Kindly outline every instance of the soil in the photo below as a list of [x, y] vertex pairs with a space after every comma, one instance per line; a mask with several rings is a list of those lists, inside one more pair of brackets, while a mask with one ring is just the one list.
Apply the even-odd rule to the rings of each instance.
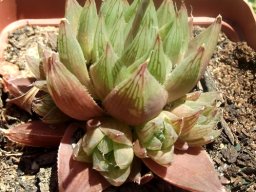
[[[205, 146], [213, 160], [222, 182], [226, 187], [228, 191], [246, 191], [251, 192], [256, 191], [256, 83], [256, 52], [249, 47], [245, 42], [241, 42], [235, 43], [228, 40], [224, 34], [220, 34], [219, 42], [216, 50], [199, 87], [205, 91], [219, 90], [223, 95], [223, 102], [221, 106], [223, 109], [224, 117], [219, 125], [222, 132], [221, 136], [214, 142]], [[7, 139], [0, 135], [0, 191], [57, 191], [56, 163], [57, 149], [50, 149], [26, 147], [21, 147], [14, 144]], [[14, 32], [9, 37], [9, 44], [5, 52], [5, 57], [6, 61], [13, 63], [26, 75], [26, 63], [24, 59], [24, 53], [27, 48], [33, 46], [39, 41], [49, 46], [53, 49], [56, 49], [56, 39], [57, 29], [53, 27], [48, 28], [34, 27], [27, 26]], [[34, 117], [12, 105], [6, 103], [7, 95], [1, 88], [0, 93], [1, 97], [0, 102], [0, 127], [7, 129], [11, 126], [28, 121]], [[140, 187], [135, 184], [127, 184], [120, 188], [109, 188], [107, 191], [184, 191], [167, 184], [157, 177], [150, 182]]]

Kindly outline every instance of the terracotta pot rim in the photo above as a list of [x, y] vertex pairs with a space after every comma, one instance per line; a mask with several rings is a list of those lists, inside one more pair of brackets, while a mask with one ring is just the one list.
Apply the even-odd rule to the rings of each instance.
[[[4, 49], [6, 48], [8, 39], [8, 35], [13, 31], [26, 25], [30, 25], [31, 26], [35, 25], [42, 26], [57, 26], [60, 22], [62, 18], [54, 18], [52, 19], [23, 19], [15, 21], [6, 26], [1, 32], [0, 35], [0, 45], [1, 43], [0, 50], [0, 61], [4, 61], [2, 57]], [[240, 40], [239, 36], [233, 27], [228, 23], [224, 21], [222, 21], [222, 31], [224, 31], [230, 39], [234, 41], [238, 41]], [[209, 25], [215, 21], [215, 18], [209, 17], [193, 17], [193, 24], [205, 27]]]

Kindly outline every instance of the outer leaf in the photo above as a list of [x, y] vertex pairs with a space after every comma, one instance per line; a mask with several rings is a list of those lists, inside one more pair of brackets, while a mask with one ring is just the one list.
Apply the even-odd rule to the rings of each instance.
[[175, 150], [173, 161], [170, 167], [163, 167], [153, 161], [149, 159], [142, 159], [148, 168], [157, 175], [166, 181], [172, 184], [187, 190], [192, 191], [205, 191], [218, 192], [225, 191], [224, 187], [221, 184], [220, 180], [218, 179], [218, 175], [214, 169], [214, 167], [210, 158], [206, 152], [200, 148], [191, 148], [187, 151], [183, 152]]
[[38, 81], [42, 77], [40, 73], [41, 73], [40, 70], [40, 61], [41, 63], [40, 57], [38, 51], [38, 47], [32, 47], [28, 49], [27, 49], [25, 57], [28, 65], [28, 67], [36, 79], [38, 79]]
[[87, 61], [87, 63], [90, 63], [92, 59], [92, 52], [94, 40], [94, 37], [98, 20], [97, 10], [95, 2], [95, 0], [87, 0], [85, 3], [85, 4], [81, 13], [79, 25], [79, 29], [77, 37], [84, 54], [84, 56]]
[[60, 192], [73, 192], [75, 188], [78, 191], [86, 191], [90, 192], [101, 191], [111, 185], [96, 171], [92, 169], [92, 165], [90, 164], [73, 160], [72, 153], [73, 155], [73, 149], [71, 143], [73, 135], [78, 128], [74, 125], [70, 125], [64, 135], [59, 148], [58, 155], [58, 180], [59, 188]]
[[90, 81], [88, 72], [86, 66], [86, 61], [84, 58], [82, 50], [73, 32], [70, 24], [68, 24], [67, 20], [62, 20], [59, 27], [58, 46], [58, 50], [60, 58], [60, 60], [70, 72], [74, 74], [80, 82], [88, 88], [90, 88]]
[[32, 104], [33, 100], [34, 100], [37, 93], [38, 93], [39, 89], [35, 87], [32, 87], [29, 91], [22, 95], [18, 97], [12, 98], [14, 99], [9, 99], [8, 101], [9, 103], [13, 103], [21, 108], [31, 114]]
[[169, 103], [183, 96], [191, 90], [196, 84], [199, 78], [198, 77], [200, 74], [200, 68], [202, 63], [202, 59], [204, 51], [204, 47], [200, 47], [197, 52], [189, 56], [182, 61], [174, 70], [168, 78], [165, 84], [165, 87], [169, 94], [168, 99]]
[[5, 136], [12, 141], [22, 145], [28, 146], [39, 147], [55, 147], [59, 145], [60, 141], [63, 137], [66, 126], [62, 124], [56, 125], [49, 125], [45, 124], [40, 121], [33, 121], [28, 123], [27, 123], [12, 127], [12, 128], [5, 130], [7, 129], [0, 129], [0, 132]]
[[45, 94], [37, 98], [33, 101], [32, 106], [33, 111], [37, 113], [38, 115], [42, 116], [46, 115], [53, 106], [55, 106], [54, 102], [50, 96], [49, 94]]
[[149, 120], [158, 115], [166, 103], [167, 95], [166, 91], [162, 87], [147, 70], [147, 63], [143, 63], [138, 69], [130, 78], [125, 80], [115, 87], [106, 98], [103, 102], [103, 105], [110, 114], [121, 121], [123, 121], [130, 125], [136, 125], [141, 124]]
[[78, 0], [68, 0], [66, 1], [65, 14], [65, 18], [67, 18], [69, 22], [70, 22], [72, 27], [71, 28], [76, 36], [77, 33], [79, 24], [79, 19], [82, 9], [82, 8], [77, 1]]
[[4, 89], [5, 91], [10, 93], [12, 96], [17, 97], [18, 97], [24, 94], [30, 90], [31, 89], [31, 85], [35, 80], [35, 78], [23, 78], [7, 79], [3, 78], [3, 83]]
[[56, 105], [66, 114], [71, 117], [76, 119], [83, 120], [87, 120], [93, 117], [102, 115], [102, 110], [97, 105], [89, 94], [87, 90], [80, 82], [61, 62], [57, 60], [57, 54], [53, 54], [48, 60], [44, 67], [46, 71], [47, 79], [47, 84], [49, 92]]
[[215, 21], [215, 22], [199, 35], [197, 37], [190, 41], [188, 49], [187, 54], [189, 54], [194, 51], [203, 44], [205, 45], [205, 52], [202, 59], [202, 63], [200, 69], [200, 73], [198, 77], [199, 80], [205, 71], [207, 65], [216, 47], [219, 35], [221, 28], [222, 17], [220, 16], [218, 16]]
[[60, 109], [55, 106], [53, 106], [47, 114], [43, 116], [42, 121], [43, 122], [49, 124], [53, 124], [66, 122], [70, 120], [70, 117], [69, 117], [61, 111], [60, 110]]
[[108, 44], [107, 45], [104, 53], [101, 57], [99, 61], [90, 67], [90, 73], [95, 90], [96, 93], [99, 98], [103, 100], [109, 92], [113, 89], [114, 85], [114, 81], [113, 72], [114, 65], [117, 59], [117, 57], [113, 51], [112, 47]]
[[36, 113], [42, 117], [42, 121], [45, 123], [52, 124], [58, 123], [65, 122], [68, 120], [70, 120], [70, 117], [69, 117], [57, 108], [54, 102], [48, 93], [33, 100], [32, 106], [32, 110]]

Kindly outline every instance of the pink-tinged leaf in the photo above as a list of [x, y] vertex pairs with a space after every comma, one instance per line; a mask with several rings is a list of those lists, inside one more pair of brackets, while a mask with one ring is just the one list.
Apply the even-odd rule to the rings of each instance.
[[27, 146], [38, 147], [54, 147], [58, 146], [64, 134], [66, 127], [66, 126], [62, 124], [54, 125], [45, 124], [40, 121], [34, 121], [27, 123], [12, 127], [13, 128], [7, 129], [0, 129], [0, 132], [10, 140], [19, 144]]
[[31, 88], [30, 85], [36, 80], [33, 78], [23, 78], [7, 79], [3, 78], [4, 91], [9, 92], [12, 96], [16, 97], [20, 96], [25, 93]]
[[101, 116], [103, 112], [100, 108], [95, 102], [88, 92], [85, 86], [83, 86], [77, 78], [57, 59], [57, 55], [53, 52], [51, 57], [48, 58], [48, 62], [46, 62], [44, 67], [46, 72], [48, 89], [51, 96], [58, 108], [66, 114], [71, 117], [80, 120], [87, 120], [93, 117]]
[[7, 101], [10, 103], [12, 103], [16, 105], [22, 109], [26, 111], [31, 114], [33, 113], [31, 111], [32, 107], [32, 103], [35, 98], [36, 94], [38, 93], [39, 89], [35, 87], [32, 87], [29, 91], [22, 95], [18, 97], [16, 97]]
[[167, 93], [162, 86], [158, 82], [149, 72], [147, 69], [147, 63], [142, 63], [138, 68], [131, 76], [120, 83], [108, 94], [106, 98], [103, 102], [103, 106], [106, 108], [107, 112], [117, 119], [126, 123], [129, 125], [138, 125], [143, 123], [153, 118], [158, 115], [166, 104], [167, 97]]
[[217, 173], [214, 168], [213, 164], [209, 156], [206, 151], [199, 148], [190, 148], [186, 151], [175, 150], [174, 156], [172, 164], [168, 167], [164, 167], [160, 165], [149, 159], [143, 159], [144, 162], [149, 169], [157, 175], [166, 181], [181, 188], [192, 191], [200, 192], [204, 191], [219, 192], [224, 192], [225, 188], [222, 186]]
[[59, 188], [60, 192], [70, 192], [77, 191], [96, 192], [101, 191], [110, 186], [110, 184], [96, 171], [92, 169], [92, 164], [76, 161], [73, 158], [73, 149], [71, 143], [73, 135], [78, 128], [74, 125], [70, 125], [66, 131], [60, 145], [58, 155], [58, 178]]

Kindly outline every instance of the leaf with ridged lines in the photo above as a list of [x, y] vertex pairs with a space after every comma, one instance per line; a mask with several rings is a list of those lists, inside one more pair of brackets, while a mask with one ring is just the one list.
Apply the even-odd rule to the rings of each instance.
[[184, 4], [182, 4], [181, 8], [177, 14], [176, 13], [176, 17], [173, 22], [174, 23], [170, 23], [171, 27], [167, 34], [163, 40], [164, 44], [164, 48], [166, 55], [168, 55], [174, 65], [179, 64], [179, 63], [183, 58], [186, 52], [188, 45], [188, 44], [190, 37], [190, 31], [188, 23], [188, 19], [187, 10]]
[[79, 19], [82, 9], [82, 8], [77, 1], [78, 0], [68, 0], [66, 1], [65, 10], [65, 18], [67, 18], [71, 24], [72, 27], [70, 28], [73, 30], [74, 34], [77, 34], [79, 23]]
[[216, 47], [218, 40], [219, 35], [221, 28], [222, 17], [219, 15], [216, 19], [214, 23], [211, 25], [209, 27], [196, 37], [190, 41], [188, 48], [188, 50], [186, 54], [188, 55], [194, 52], [203, 44], [204, 44], [205, 48], [205, 52], [202, 59], [202, 64], [200, 68], [200, 74], [198, 77], [198, 79], [202, 76], [213, 53]]
[[86, 61], [83, 54], [82, 50], [75, 36], [72, 31], [71, 26], [68, 22], [68, 21], [63, 19], [60, 24], [59, 28], [58, 43], [58, 49], [60, 60], [70, 72], [74, 74], [80, 82], [84, 85], [89, 89], [90, 89], [90, 80], [88, 72], [86, 66]]
[[32, 87], [31, 89], [22, 95], [18, 97], [13, 98], [8, 100], [9, 103], [13, 103], [29, 113], [32, 114], [32, 112], [31, 112], [33, 100], [34, 100], [37, 93], [38, 93], [39, 89], [35, 87]]
[[117, 59], [117, 57], [113, 51], [113, 50], [110, 44], [107, 44], [104, 54], [103, 54], [98, 62], [94, 64], [90, 67], [90, 73], [91, 77], [95, 90], [96, 93], [99, 98], [103, 100], [109, 92], [113, 89], [114, 85], [113, 68], [115, 63]]
[[205, 50], [205, 48], [204, 47], [200, 47], [197, 51], [197, 52], [192, 54], [183, 60], [173, 71], [167, 79], [165, 85], [166, 90], [167, 90], [169, 95], [168, 98], [168, 102], [171, 102], [176, 100], [188, 93], [196, 84], [198, 81], [198, 77], [200, 74], [200, 70], [203, 54]]
[[58, 60], [58, 56], [56, 53], [52, 53], [52, 57], [48, 58], [48, 63], [44, 63], [44, 68], [46, 73], [47, 79], [47, 84], [49, 92], [56, 105], [66, 114], [71, 117], [80, 120], [87, 120], [93, 117], [100, 116], [102, 115], [102, 111], [90, 95], [87, 90], [73, 74]]
[[160, 36], [158, 35], [156, 39], [155, 44], [153, 48], [153, 50], [150, 56], [150, 60], [148, 65], [148, 69], [151, 74], [162, 84], [165, 82], [167, 75], [171, 70], [172, 68], [172, 64], [168, 57], [165, 54], [163, 49], [163, 45]]
[[173, 3], [173, 1], [171, 0], [163, 0], [163, 1], [157, 11], [157, 15], [158, 19], [159, 27], [160, 28], [167, 24], [172, 22], [174, 20], [175, 16], [175, 9]]
[[87, 61], [87, 64], [91, 62], [92, 58], [92, 52], [94, 40], [94, 37], [98, 20], [97, 8], [96, 7], [95, 0], [87, 0], [82, 10], [80, 18], [78, 33], [77, 38], [83, 51], [84, 56]]
[[119, 84], [109, 93], [104, 101], [103, 100], [103, 105], [109, 114], [121, 121], [125, 122], [130, 125], [136, 125], [141, 124], [149, 120], [158, 115], [166, 103], [167, 95], [166, 91], [163, 88], [152, 75], [148, 72], [146, 63], [140, 65], [138, 69], [131, 76], [131, 77], [123, 81]]
[[99, 18], [97, 25], [95, 34], [94, 39], [94, 41], [92, 53], [92, 62], [96, 62], [104, 53], [105, 48], [107, 44], [109, 41], [108, 33], [107, 32], [105, 22], [103, 16], [100, 15]]
[[106, 0], [108, 1], [103, 1], [101, 7], [100, 11], [100, 15], [101, 15], [105, 18], [105, 22], [107, 30], [109, 34], [112, 32], [113, 27], [118, 21], [123, 14], [125, 8], [127, 8], [128, 2], [125, 0]]
[[62, 124], [52, 125], [46, 124], [40, 121], [34, 121], [14, 126], [9, 129], [0, 129], [0, 132], [10, 140], [19, 144], [27, 146], [40, 147], [54, 147], [58, 146], [64, 134], [66, 127], [66, 126]]

